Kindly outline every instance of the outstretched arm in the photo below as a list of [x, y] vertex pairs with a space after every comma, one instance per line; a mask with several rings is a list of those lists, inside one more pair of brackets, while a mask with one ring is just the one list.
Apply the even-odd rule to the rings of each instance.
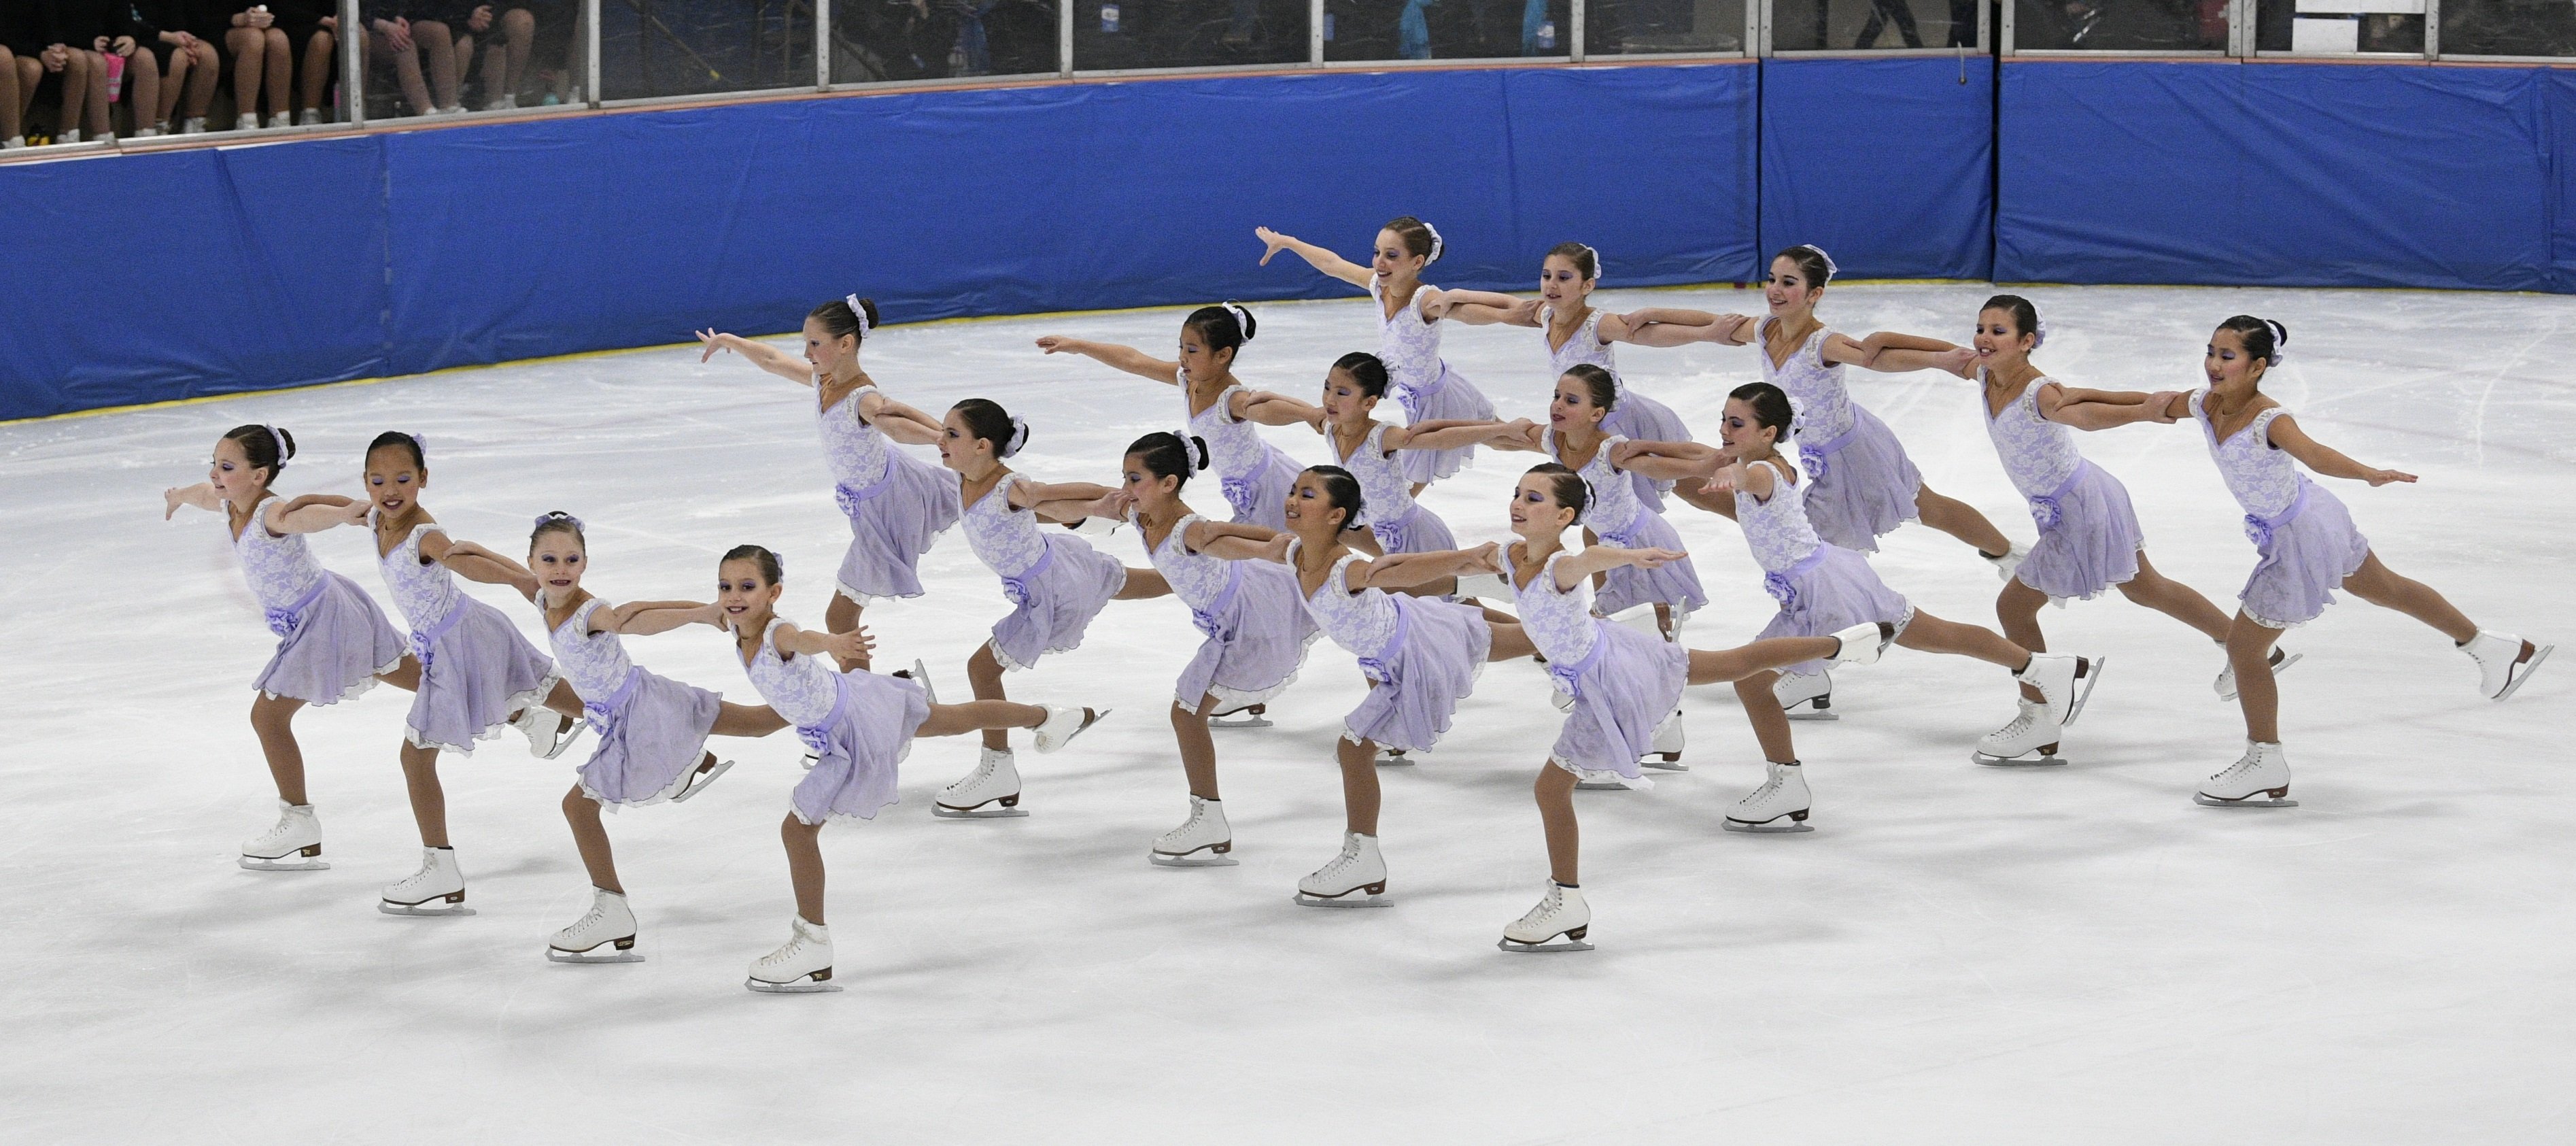
[[773, 347], [728, 333], [721, 333], [711, 329], [696, 332], [703, 345], [702, 362], [709, 360], [720, 351], [739, 353], [761, 369], [803, 385], [813, 386], [816, 372], [811, 364]]
[[2290, 415], [2285, 414], [2273, 419], [2268, 432], [2269, 441], [2315, 472], [2327, 476], [2364, 481], [2374, 487], [2395, 482], [2412, 484], [2419, 480], [2416, 475], [2396, 470], [2370, 467], [2309, 437]]
[[913, 445], [936, 445], [945, 431], [939, 420], [918, 409], [888, 397], [872, 386], [860, 392], [859, 413], [871, 425], [896, 442]]
[[1260, 559], [1266, 557], [1273, 548], [1285, 549], [1277, 541], [1283, 534], [1263, 527], [1246, 524], [1202, 521], [1194, 522], [1183, 538], [1184, 545], [1189, 551], [1228, 560]]
[[2044, 417], [2079, 429], [2094, 431], [2141, 422], [2173, 423], [2189, 416], [2188, 396], [2180, 392], [2113, 392], [2060, 387], [2054, 404], [2044, 390], [2040, 400]]
[[1473, 549], [1434, 551], [1396, 554], [1351, 564], [1351, 591], [1363, 588], [1399, 589], [1463, 575], [1501, 573], [1499, 545], [1489, 542]]
[[1613, 449], [1610, 462], [1616, 469], [1641, 474], [1659, 481], [1676, 481], [1713, 475], [1722, 457], [1717, 448], [1694, 442], [1628, 441]]
[[1750, 341], [1757, 324], [1752, 317], [1732, 314], [1718, 314], [1681, 308], [1645, 308], [1620, 315], [1605, 315], [1600, 328], [1603, 339], [1656, 347], [1670, 347], [1705, 341], [1728, 345], [1742, 345]]
[[1321, 408], [1301, 400], [1270, 392], [1247, 390], [1236, 391], [1231, 397], [1229, 414], [1237, 420], [1275, 426], [1303, 425], [1311, 427], [1319, 427], [1323, 416]]
[[1386, 450], [1441, 450], [1483, 445], [1506, 449], [1535, 448], [1516, 444], [1528, 436], [1525, 422], [1508, 423], [1496, 420], [1437, 419], [1409, 425], [1387, 428], [1380, 440]]
[[219, 510], [224, 505], [222, 498], [216, 494], [211, 484], [202, 482], [190, 486], [169, 488], [164, 490], [165, 508], [165, 521], [174, 516], [177, 508], [187, 506], [209, 511]]
[[780, 625], [770, 634], [771, 643], [783, 654], [798, 655], [830, 656], [843, 661], [867, 661], [874, 647], [873, 641], [864, 628], [836, 634], [802, 629], [789, 623]]
[[445, 566], [457, 575], [476, 582], [508, 586], [534, 601], [539, 584], [532, 572], [516, 561], [469, 541], [450, 540], [443, 532], [424, 534], [420, 547], [423, 556]]
[[1528, 327], [1538, 327], [1542, 301], [1493, 292], [1454, 289], [1440, 291], [1439, 295], [1446, 303], [1445, 316], [1467, 325], [1501, 324]]
[[338, 495], [310, 494], [271, 508], [263, 523], [271, 532], [279, 535], [320, 532], [340, 526], [364, 524], [370, 507], [367, 501]]
[[1287, 250], [1299, 256], [1320, 272], [1366, 290], [1371, 285], [1372, 273], [1368, 268], [1350, 262], [1332, 251], [1264, 227], [1258, 227], [1255, 234], [1266, 246], [1259, 265], [1267, 265], [1280, 250]]
[[1586, 579], [1610, 569], [1631, 565], [1644, 569], [1653, 569], [1688, 556], [1685, 551], [1656, 548], [1626, 548], [1596, 543], [1581, 552], [1559, 559], [1554, 567], [1558, 592], [1569, 591]]
[[1860, 364], [1866, 369], [1881, 372], [1908, 372], [1927, 369], [1938, 369], [1966, 378], [1975, 378], [1975, 351], [1936, 339], [1889, 332], [1875, 332], [1860, 342], [1866, 357]]
[[720, 607], [714, 603], [675, 602], [635, 603], [619, 608], [615, 631], [629, 635], [650, 635], [666, 632], [695, 622], [719, 628], [725, 628], [725, 619]]
[[1179, 385], [1179, 362], [1160, 360], [1129, 346], [1051, 335], [1036, 339], [1036, 346], [1045, 354], [1069, 353], [1085, 356], [1122, 371], [1166, 384]]

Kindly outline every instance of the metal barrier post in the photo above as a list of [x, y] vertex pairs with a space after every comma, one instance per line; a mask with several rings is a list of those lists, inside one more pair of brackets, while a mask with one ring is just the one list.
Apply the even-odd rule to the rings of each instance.
[[815, 46], [815, 82], [817, 91], [828, 91], [833, 81], [832, 66], [832, 36], [831, 16], [832, 0], [812, 0], [815, 14], [814, 36]]
[[1325, 0], [1309, 0], [1309, 65], [1319, 67], [1324, 63], [1325, 41], [1325, 22], [1327, 18]]
[[358, 0], [340, 0], [338, 7], [341, 99], [344, 105], [343, 123], [355, 126], [365, 124], [365, 103], [363, 59], [368, 50], [370, 31], [363, 23]]
[[1074, 54], [1075, 0], [1057, 0], [1059, 11], [1058, 44], [1059, 50], [1059, 76], [1070, 77], [1074, 72]]
[[1569, 59], [1573, 62], [1583, 62], [1586, 58], [1586, 0], [1569, 0], [1569, 22], [1571, 26], [1567, 40], [1569, 47]]
[[600, 23], [602, 0], [581, 0], [582, 15], [585, 26], [584, 63], [586, 104], [594, 110], [603, 105]]

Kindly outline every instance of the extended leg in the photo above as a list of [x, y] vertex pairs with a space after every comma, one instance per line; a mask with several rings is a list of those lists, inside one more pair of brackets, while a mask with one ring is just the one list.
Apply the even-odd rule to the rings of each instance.
[[302, 754], [291, 727], [292, 716], [306, 703], [300, 699], [256, 694], [250, 713], [250, 722], [258, 738], [281, 800], [290, 805], [309, 804]]
[[2431, 587], [2393, 572], [2372, 553], [2366, 557], [2359, 569], [2343, 583], [2344, 588], [2367, 601], [2406, 614], [2449, 636], [2455, 644], [2464, 644], [2478, 633], [2476, 625]]
[[789, 866], [798, 915], [807, 922], [819, 926], [824, 925], [825, 869], [819, 849], [820, 824], [806, 825], [791, 811], [781, 822], [781, 835]]
[[1122, 601], [1136, 600], [1169, 595], [1171, 591], [1169, 584], [1160, 572], [1149, 568], [1131, 568], [1126, 569], [1126, 578], [1120, 590], [1111, 599]]
[[730, 702], [720, 702], [720, 712], [711, 730], [711, 735], [753, 738], [767, 736], [789, 727], [789, 722], [767, 706], [742, 705]]
[[591, 883], [599, 889], [622, 895], [623, 889], [617, 878], [610, 840], [604, 829], [599, 803], [585, 794], [579, 784], [574, 784], [563, 798], [562, 808]]
[[941, 704], [931, 706], [931, 715], [915, 730], [918, 737], [943, 737], [981, 731], [986, 733], [986, 747], [993, 747], [993, 738], [1004, 737], [1003, 747], [1007, 747], [1006, 731], [1010, 729], [1032, 729], [1044, 722], [1048, 714], [1046, 709], [1037, 705], [994, 699], [974, 701], [962, 704]]
[[[2146, 555], [2141, 551], [2137, 554], [2138, 572], [2133, 579], [2117, 587], [2130, 600], [2176, 619], [2216, 641], [2225, 642], [2230, 628], [2229, 616], [2191, 587], [2166, 577], [2152, 567]], [[2040, 646], [2025, 644], [2037, 651]], [[2007, 627], [2007, 636], [2014, 635]]]
[[[1687, 685], [1699, 685], [1740, 681], [1758, 674], [1777, 677], [1776, 670], [1808, 661], [1831, 659], [1841, 652], [1841, 642], [1833, 637], [1786, 637], [1761, 640], [1727, 650], [1688, 649]], [[1779, 707], [1775, 698], [1771, 707], [1776, 711]], [[1786, 716], [1781, 717], [1786, 728]]]
[[1948, 534], [1975, 547], [1982, 555], [2000, 557], [2011, 551], [2011, 543], [1984, 515], [1964, 502], [1936, 493], [1927, 486], [1918, 487], [1916, 502], [1919, 519], [1926, 525]]
[[1579, 825], [1572, 798], [1577, 779], [1574, 773], [1550, 763], [1542, 765], [1533, 787], [1544, 830], [1552, 877], [1558, 884], [1579, 885]]

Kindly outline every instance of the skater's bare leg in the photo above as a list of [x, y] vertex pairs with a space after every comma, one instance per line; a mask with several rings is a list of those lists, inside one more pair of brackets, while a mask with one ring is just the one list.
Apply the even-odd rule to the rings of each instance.
[[[973, 697], [979, 700], [1005, 700], [1007, 695], [1003, 683], [1004, 672], [989, 643], [978, 647], [967, 663], [967, 673]], [[983, 747], [997, 751], [1008, 750], [1008, 736], [1001, 728], [987, 729], [982, 738]]]
[[1760, 640], [1728, 650], [1688, 650], [1687, 684], [1700, 685], [1738, 681], [1759, 673], [1777, 674], [1773, 671], [1808, 661], [1828, 659], [1841, 653], [1841, 642], [1834, 637], [1789, 637]]
[[941, 704], [931, 706], [931, 714], [916, 730], [916, 737], [950, 736], [979, 731], [986, 732], [986, 746], [991, 747], [992, 737], [1005, 736], [1008, 729], [1033, 729], [1046, 720], [1046, 711], [1042, 706], [999, 700], [979, 700], [963, 704]]
[[1158, 570], [1131, 568], [1127, 569], [1124, 583], [1111, 599], [1121, 601], [1136, 600], [1169, 595], [1171, 590], [1167, 581]]
[[819, 847], [819, 835], [822, 826], [804, 824], [791, 812], [782, 820], [781, 834], [788, 861], [799, 916], [809, 923], [824, 927], [825, 870]]
[[375, 679], [406, 691], [417, 692], [419, 687], [420, 667], [414, 656], [406, 654], [392, 670], [377, 674]]
[[2010, 551], [2011, 543], [1984, 515], [1964, 502], [1936, 493], [1926, 485], [1918, 488], [1916, 505], [1920, 522], [1973, 546], [1984, 556], [2001, 557]]
[[291, 726], [292, 716], [305, 704], [303, 700], [260, 693], [255, 696], [250, 715], [251, 725], [260, 742], [280, 798], [284, 803], [300, 806], [308, 804], [303, 759]]
[[2366, 556], [2360, 568], [2343, 582], [2343, 587], [2366, 601], [2404, 613], [2451, 637], [2455, 644], [2463, 644], [2477, 635], [2477, 628], [2465, 615], [2429, 586], [2395, 573], [2379, 561], [2374, 552]]
[[[836, 592], [827, 605], [825, 620], [828, 633], [839, 634], [851, 632], [860, 627], [864, 606], [842, 593]], [[865, 656], [858, 658], [834, 658], [842, 672], [872, 668], [871, 660]]]
[[1346, 809], [1346, 830], [1374, 837], [1377, 833], [1381, 797], [1376, 761], [1379, 747], [1371, 742], [1354, 742], [1345, 735], [1336, 739], [1337, 760], [1341, 769]]
[[[1996, 611], [2005, 638], [2021, 648], [2034, 652], [2045, 652], [2045, 641], [2038, 619], [2041, 610], [2049, 601], [2048, 595], [2016, 579], [2007, 584], [1997, 598]], [[2044, 697], [2034, 688], [2026, 684], [2020, 686], [2021, 698], [2035, 703], [2044, 702]], [[2130, 592], [2129, 585], [2121, 586], [2124, 593]], [[2147, 573], [2142, 562], [2140, 577]], [[2222, 616], [2221, 639], [2224, 627]]]
[[1738, 679], [1734, 687], [1766, 760], [1775, 763], [1790, 763], [1798, 759], [1794, 746], [1791, 725], [1773, 690], [1779, 673], [1763, 671]]
[[1534, 785], [1534, 794], [1541, 816], [1553, 881], [1570, 886], [1578, 885], [1579, 827], [1572, 797], [1577, 778], [1572, 772], [1551, 764], [1543, 764]]
[[449, 846], [443, 791], [437, 772], [438, 753], [436, 749], [421, 748], [405, 741], [398, 755], [404, 772], [409, 800], [424, 846], [436, 848]]
[[710, 735], [752, 738], [764, 737], [789, 727], [789, 722], [769, 707], [720, 702], [719, 714], [711, 729]]
[[1176, 701], [1169, 711], [1190, 793], [1205, 800], [1219, 800], [1215, 748], [1208, 721], [1219, 701], [1212, 695], [1204, 695], [1195, 711], [1185, 709]]
[[1488, 661], [1504, 661], [1534, 656], [1537, 650], [1521, 625], [1515, 622], [1488, 623], [1492, 634]]
[[575, 784], [563, 798], [562, 807], [590, 881], [597, 888], [622, 895], [623, 889], [616, 876], [611, 845], [603, 826], [599, 803], [585, 794], [579, 784]]
[[[2216, 641], [2225, 642], [2230, 626], [2229, 617], [2203, 595], [2188, 586], [2164, 576], [2152, 566], [2144, 552], [2137, 553], [2138, 572], [2132, 580], [2117, 587], [2129, 600], [2172, 617]], [[2015, 640], [2039, 652], [2040, 647]], [[2013, 636], [2008, 627], [2006, 635]]]
[[2240, 611], [2233, 620], [2226, 643], [2230, 664], [2235, 674], [2239, 701], [2249, 739], [2261, 743], [2277, 743], [2279, 738], [2277, 723], [2277, 685], [2269, 666], [2270, 652], [2283, 631], [2258, 624]]
[[1940, 619], [1918, 609], [1913, 619], [1895, 641], [1899, 645], [1914, 650], [1967, 656], [2018, 672], [2026, 666], [2031, 653], [1989, 629]]

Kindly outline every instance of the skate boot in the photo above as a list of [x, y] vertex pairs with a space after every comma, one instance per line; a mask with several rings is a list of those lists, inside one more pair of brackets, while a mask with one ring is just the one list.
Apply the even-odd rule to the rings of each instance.
[[1377, 767], [1401, 767], [1412, 766], [1418, 762], [1409, 755], [1407, 750], [1399, 748], [1382, 748], [1374, 762]]
[[531, 754], [537, 758], [551, 760], [560, 756], [580, 734], [585, 722], [562, 716], [540, 704], [531, 704], [512, 716], [509, 723], [527, 737]]
[[2078, 718], [2107, 664], [2107, 659], [2043, 653], [2033, 654], [2023, 669], [2015, 674], [2016, 680], [2039, 691], [2043, 697], [2048, 717], [2060, 727], [2071, 726]]
[[1035, 730], [1035, 747], [1040, 754], [1049, 754], [1061, 749], [1075, 737], [1109, 715], [1111, 710], [1095, 711], [1087, 708], [1052, 706], [1044, 706], [1048, 716]]
[[833, 955], [828, 927], [807, 922], [800, 916], [794, 920], [790, 940], [782, 947], [752, 963], [745, 985], [750, 990], [767, 993], [816, 993], [841, 991], [842, 987], [831, 983]]
[[977, 769], [944, 789], [932, 807], [933, 814], [945, 818], [1005, 818], [1026, 816], [1027, 812], [1018, 808], [1021, 786], [1012, 750], [985, 748]]
[[465, 882], [451, 847], [425, 847], [422, 867], [415, 874], [383, 889], [378, 909], [386, 914], [420, 916], [472, 915], [473, 910], [464, 906]]
[[1655, 781], [1641, 775], [1634, 778], [1625, 777], [1613, 770], [1576, 769], [1577, 789], [1601, 790], [1651, 791]]
[[[548, 960], [565, 963], [623, 963], [643, 961], [643, 955], [633, 953], [637, 927], [624, 895], [595, 887], [591, 907], [577, 922], [553, 934], [547, 953]], [[597, 950], [608, 945], [609, 951]]]
[[2043, 766], [2062, 765], [2067, 762], [2056, 755], [2063, 729], [2050, 718], [2045, 704], [2024, 699], [2019, 701], [2020, 712], [2012, 722], [1982, 738], [1972, 756], [1974, 763], [1991, 766]]
[[1790, 720], [1830, 721], [1839, 720], [1839, 715], [1831, 710], [1832, 681], [1829, 670], [1812, 674], [1781, 674], [1773, 686], [1774, 695]]
[[1342, 849], [1336, 858], [1300, 881], [1295, 902], [1307, 906], [1352, 908], [1389, 906], [1393, 900], [1386, 895], [1387, 875], [1376, 837], [1346, 831]]
[[2000, 581], [2011, 582], [2019, 566], [2027, 557], [2031, 550], [2030, 546], [2015, 542], [2009, 543], [2007, 552], [2001, 555], [1989, 555], [1980, 551], [1979, 556], [1997, 570]]
[[2292, 776], [2281, 744], [2249, 741], [2246, 753], [2238, 761], [2205, 782], [2195, 796], [2195, 802], [2208, 806], [2231, 807], [2296, 807], [2298, 802], [2287, 798]]
[[1766, 782], [1741, 800], [1730, 810], [1723, 824], [1725, 830], [1755, 833], [1802, 833], [1814, 830], [1806, 823], [1811, 807], [1811, 795], [1798, 761], [1768, 763]]
[[669, 798], [674, 803], [687, 801], [704, 790], [734, 766], [734, 761], [716, 759], [709, 754], [703, 756], [700, 768], [683, 779], [684, 786]]
[[1590, 913], [1579, 887], [1551, 882], [1543, 899], [1518, 921], [1507, 927], [1497, 946], [1502, 950], [1519, 953], [1593, 951], [1593, 945], [1583, 941], [1588, 931]]
[[1896, 625], [1884, 622], [1876, 622], [1851, 627], [1832, 634], [1843, 646], [1831, 659], [1831, 663], [1865, 665], [1874, 664], [1893, 641], [1897, 633]]
[[936, 706], [939, 702], [925, 662], [917, 659], [909, 670], [898, 670], [889, 675], [910, 680], [922, 688], [926, 703]]
[[1681, 761], [1686, 742], [1682, 709], [1678, 707], [1655, 728], [1649, 752], [1640, 762], [1643, 767], [1675, 772], [1688, 771], [1689, 765]]
[[244, 869], [270, 871], [326, 870], [331, 865], [320, 860], [322, 838], [317, 816], [311, 805], [292, 805], [280, 800], [280, 818], [274, 826], [262, 835], [242, 845], [239, 865]]
[[1190, 797], [1190, 815], [1184, 824], [1160, 836], [1149, 853], [1149, 860], [1156, 865], [1177, 867], [1234, 866], [1239, 862], [1228, 855], [1232, 848], [1230, 830], [1220, 801], [1194, 796]]
[[2482, 674], [2481, 691], [2492, 700], [2501, 701], [2511, 697], [2554, 650], [2554, 645], [2541, 646], [2513, 635], [2481, 630], [2467, 642], [2457, 647], [2478, 664]]
[[[2231, 663], [2219, 674], [2213, 686], [2220, 700], [2232, 702], [2239, 698], [2234, 669]], [[2268, 662], [2272, 674], [2276, 677], [2302, 658], [2302, 654], [2292, 654], [2276, 647], [2271, 653]]]
[[1256, 703], [1240, 707], [1212, 713], [1208, 722], [1211, 729], [1255, 729], [1272, 727], [1274, 723], [1266, 719], [1266, 704]]

